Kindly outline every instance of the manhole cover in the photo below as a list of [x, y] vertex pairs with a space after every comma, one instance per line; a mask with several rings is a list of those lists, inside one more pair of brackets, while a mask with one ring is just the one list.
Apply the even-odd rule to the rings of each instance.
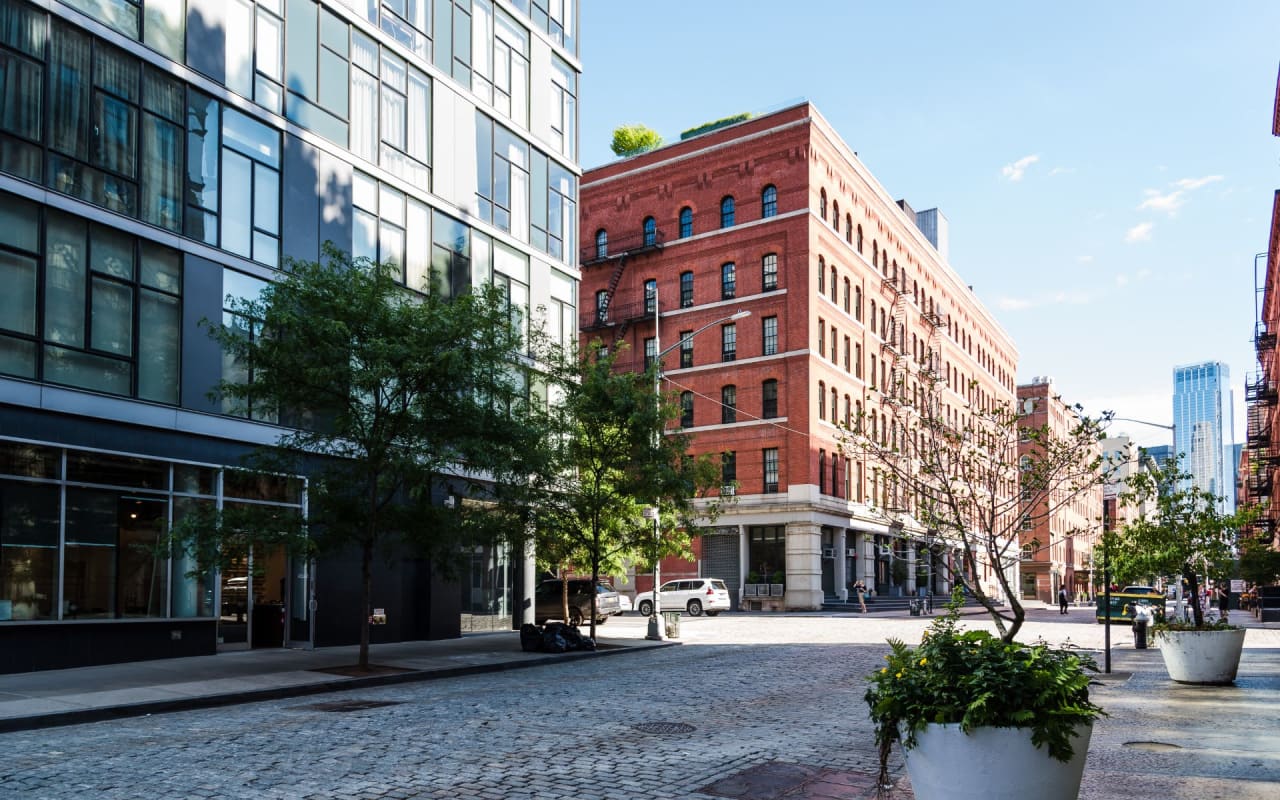
[[1123, 746], [1148, 752], [1155, 752], [1159, 753], [1166, 752], [1170, 752], [1182, 749], [1179, 745], [1169, 743], [1149, 741], [1136, 741], [1132, 742], [1125, 742]]
[[648, 723], [638, 723], [631, 726], [635, 729], [643, 733], [652, 734], [686, 734], [694, 732], [697, 729], [691, 725], [683, 723], [667, 722], [652, 722]]
[[303, 709], [327, 712], [350, 712], [401, 704], [397, 701], [353, 700], [345, 700], [312, 704], [298, 707]]

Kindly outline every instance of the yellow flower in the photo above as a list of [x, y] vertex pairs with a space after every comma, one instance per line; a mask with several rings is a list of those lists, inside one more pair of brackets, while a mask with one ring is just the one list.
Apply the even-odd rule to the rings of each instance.
[[923, 666], [927, 664], [927, 658], [921, 658], [919, 662], [919, 665]]
[[895, 677], [898, 679], [901, 679], [902, 677], [902, 672], [898, 672]]
[[887, 668], [887, 666], [886, 668], [882, 668], [880, 672], [883, 674], [888, 672]]

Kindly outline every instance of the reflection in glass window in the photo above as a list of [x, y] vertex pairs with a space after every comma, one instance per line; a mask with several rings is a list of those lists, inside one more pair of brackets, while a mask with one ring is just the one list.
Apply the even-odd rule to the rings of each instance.
[[728, 385], [721, 388], [721, 404], [722, 424], [728, 424], [736, 422], [736, 386]]
[[681, 209], [679, 216], [679, 234], [680, 238], [686, 238], [693, 235], [693, 214], [692, 209], [686, 206]]
[[279, 193], [280, 137], [277, 131], [235, 110], [228, 108], [223, 110], [222, 218], [221, 222], [222, 248], [271, 266], [277, 266], [279, 258]]
[[56, 611], [59, 529], [59, 487], [0, 479], [0, 621], [54, 619]]
[[720, 228], [726, 228], [735, 225], [735, 204], [733, 196], [727, 196], [722, 199], [720, 206], [721, 221]]
[[495, 123], [481, 112], [476, 113], [477, 145], [477, 197], [478, 215], [500, 229], [511, 233], [522, 241], [527, 241], [530, 221], [530, 148], [525, 141], [501, 125]]

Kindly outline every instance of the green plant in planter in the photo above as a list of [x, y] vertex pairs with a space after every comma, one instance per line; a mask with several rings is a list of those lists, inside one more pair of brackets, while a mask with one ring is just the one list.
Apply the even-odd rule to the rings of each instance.
[[1193, 614], [1193, 624], [1189, 626], [1171, 620], [1156, 626], [1153, 630], [1206, 630], [1231, 628], [1220, 621], [1206, 625], [1199, 602], [1200, 570], [1208, 577], [1224, 580], [1231, 567], [1236, 534], [1257, 512], [1250, 507], [1229, 515], [1218, 512], [1217, 497], [1191, 484], [1192, 476], [1174, 464], [1138, 473], [1127, 478], [1128, 489], [1120, 495], [1120, 502], [1127, 505], [1154, 504], [1154, 512], [1138, 518], [1104, 540], [1104, 544], [1110, 551], [1112, 573], [1122, 581], [1149, 575], [1179, 575], [1188, 585], [1188, 597]]
[[1071, 742], [1075, 728], [1106, 713], [1088, 699], [1089, 671], [1097, 672], [1096, 664], [1086, 655], [1001, 640], [986, 630], [960, 630], [957, 624], [963, 599], [958, 588], [947, 605], [948, 613], [933, 620], [918, 647], [909, 647], [900, 640], [890, 639], [886, 665], [871, 676], [865, 699], [870, 707], [880, 758], [880, 786], [888, 784], [888, 760], [893, 741], [900, 741], [905, 750], [916, 746], [916, 734], [932, 723], [958, 723], [966, 733], [981, 727], [1012, 727], [1029, 729], [1034, 746], [1046, 747], [1050, 756], [1065, 763], [1075, 754]]

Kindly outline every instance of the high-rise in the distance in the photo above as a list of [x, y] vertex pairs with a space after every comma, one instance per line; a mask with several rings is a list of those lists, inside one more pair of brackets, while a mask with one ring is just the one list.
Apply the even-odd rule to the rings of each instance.
[[1173, 418], [1175, 433], [1175, 452], [1183, 457], [1182, 468], [1191, 474], [1193, 484], [1219, 497], [1219, 510], [1223, 513], [1233, 513], [1235, 508], [1234, 470], [1231, 460], [1234, 442], [1233, 408], [1228, 366], [1221, 362], [1206, 362], [1174, 368]]

